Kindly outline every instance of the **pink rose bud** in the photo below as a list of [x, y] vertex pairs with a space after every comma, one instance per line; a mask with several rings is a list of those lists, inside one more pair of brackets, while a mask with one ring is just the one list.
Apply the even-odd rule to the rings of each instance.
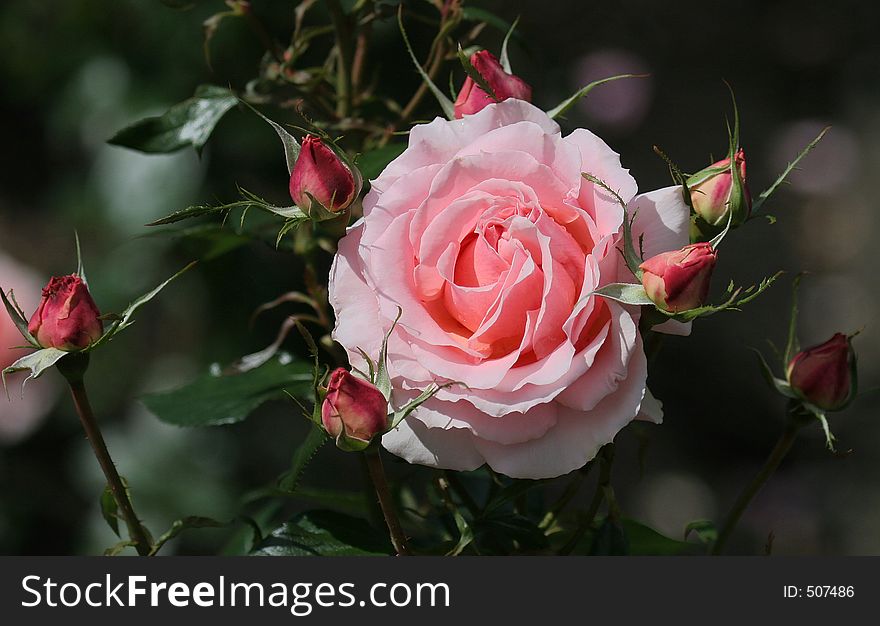
[[642, 263], [639, 268], [643, 270], [642, 283], [648, 296], [659, 308], [669, 312], [676, 313], [700, 307], [704, 304], [708, 294], [711, 276], [718, 256], [709, 243], [697, 243], [686, 246], [679, 250], [659, 254]]
[[77, 274], [60, 277], [53, 277], [42, 291], [42, 298], [38, 308], [30, 320], [28, 330], [42, 347], [71, 351], [82, 350], [98, 340], [103, 335], [103, 324], [100, 318], [100, 313], [88, 290], [87, 286]]
[[373, 384], [355, 376], [343, 368], [338, 368], [331, 373], [328, 390], [322, 406], [322, 422], [326, 431], [335, 439], [340, 449], [359, 450], [365, 448], [375, 436], [385, 432], [388, 427], [388, 402], [380, 390]]
[[787, 378], [792, 388], [808, 402], [822, 409], [833, 410], [842, 408], [850, 399], [855, 391], [855, 380], [853, 373], [855, 362], [855, 355], [848, 337], [841, 333], [836, 333], [832, 338], [825, 342], [797, 353], [790, 362], [787, 369]]
[[746, 182], [746, 163], [744, 153], [741, 149], [734, 155], [742, 184], [741, 194], [734, 186], [729, 157], [717, 162], [689, 178], [687, 183], [691, 193], [691, 201], [696, 213], [711, 225], [725, 225], [729, 210], [733, 212], [732, 225], [736, 226], [742, 223], [748, 218], [751, 208], [751, 199]]
[[523, 100], [530, 102], [532, 95], [531, 87], [518, 77], [514, 75], [506, 73], [495, 56], [485, 49], [473, 54], [470, 58], [470, 62], [474, 68], [490, 87], [498, 100], [494, 99], [476, 83], [469, 75], [463, 85], [454, 105], [455, 118], [461, 118], [465, 115], [476, 113], [490, 104], [512, 98]]
[[309, 134], [302, 142], [301, 151], [292, 171], [289, 186], [290, 194], [295, 204], [308, 213], [311, 209], [313, 199], [331, 212], [341, 212], [351, 204], [356, 193], [354, 176], [350, 170], [333, 150], [325, 145], [319, 137]]

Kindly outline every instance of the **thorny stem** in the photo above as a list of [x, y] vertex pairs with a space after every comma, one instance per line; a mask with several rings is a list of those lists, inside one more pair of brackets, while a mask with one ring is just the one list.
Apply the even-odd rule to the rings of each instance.
[[726, 543], [736, 527], [742, 515], [754, 497], [777, 469], [790, 450], [803, 423], [795, 418], [790, 418], [787, 423], [784, 431], [759, 472], [740, 494], [738, 498], [728, 514], [726, 519], [717, 539], [711, 547], [711, 555], [721, 555]]
[[406, 537], [395, 510], [378, 447], [369, 447], [364, 452], [364, 456], [371, 479], [373, 483], [386, 524], [388, 528], [392, 543], [398, 556], [411, 556]]
[[116, 469], [100, 430], [91, 407], [83, 380], [74, 378], [68, 380], [74, 403], [81, 422], [91, 446], [104, 474], [111, 492], [116, 502], [120, 512], [128, 528], [130, 537], [135, 543], [135, 548], [140, 556], [148, 556], [151, 551], [151, 543], [148, 532], [142, 524], [135, 512], [124, 485]]

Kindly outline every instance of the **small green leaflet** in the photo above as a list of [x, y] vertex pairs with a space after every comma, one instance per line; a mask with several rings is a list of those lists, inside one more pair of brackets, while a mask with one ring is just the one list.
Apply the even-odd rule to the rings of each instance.
[[22, 382], [22, 389], [29, 380], [38, 378], [48, 369], [55, 365], [59, 360], [69, 353], [55, 348], [44, 348], [22, 357], [6, 368], [2, 372], [2, 378], [4, 387], [6, 387], [6, 376], [11, 373], [29, 370], [31, 374]]
[[643, 78], [647, 76], [646, 74], [621, 74], [594, 81], [579, 90], [571, 96], [552, 109], [547, 111], [547, 115], [552, 119], [562, 116], [566, 112], [580, 100], [589, 94], [594, 88], [603, 84], [625, 78]]
[[592, 292], [590, 295], [596, 295], [611, 299], [629, 305], [653, 305], [653, 301], [649, 298], [641, 284], [611, 283]]

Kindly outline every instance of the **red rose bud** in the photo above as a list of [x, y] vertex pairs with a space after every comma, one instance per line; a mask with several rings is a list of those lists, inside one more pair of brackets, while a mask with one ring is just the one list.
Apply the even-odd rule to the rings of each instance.
[[42, 298], [38, 308], [30, 320], [28, 330], [42, 347], [71, 351], [82, 350], [98, 340], [103, 335], [103, 324], [100, 318], [100, 313], [88, 290], [87, 286], [79, 276], [75, 274], [61, 277], [52, 277], [42, 292]]
[[300, 154], [292, 170], [289, 186], [290, 194], [295, 204], [308, 213], [312, 207], [312, 198], [331, 212], [340, 212], [350, 205], [356, 193], [354, 176], [350, 170], [333, 150], [325, 145], [319, 137], [308, 134], [303, 141]]
[[642, 263], [639, 268], [643, 271], [642, 282], [648, 296], [660, 309], [674, 313], [689, 310], [702, 306], [707, 298], [711, 276], [718, 256], [709, 243], [698, 243], [686, 246], [679, 250], [659, 254]]
[[855, 355], [848, 337], [837, 332], [832, 338], [821, 344], [802, 351], [795, 355], [790, 362], [787, 369], [787, 379], [792, 388], [808, 402], [822, 409], [829, 410], [839, 409], [846, 405], [855, 391], [855, 380], [854, 375]]
[[490, 104], [511, 98], [523, 100], [530, 102], [532, 95], [531, 87], [518, 77], [514, 75], [506, 73], [495, 56], [485, 49], [473, 54], [470, 58], [470, 62], [474, 68], [490, 87], [498, 100], [494, 99], [480, 87], [468, 75], [454, 104], [455, 117], [458, 118], [478, 112]]
[[375, 436], [385, 432], [388, 427], [388, 402], [380, 390], [371, 383], [356, 377], [342, 367], [332, 371], [328, 386], [328, 390], [322, 406], [322, 422], [325, 429], [336, 441], [338, 447], [349, 450], [360, 450], [366, 447]]
[[695, 212], [711, 225], [724, 225], [727, 220], [728, 210], [732, 211], [732, 225], [736, 226], [742, 223], [748, 218], [751, 208], [751, 198], [746, 183], [746, 163], [744, 153], [741, 148], [734, 156], [742, 185], [741, 193], [734, 183], [729, 158], [717, 162], [689, 178], [687, 183], [691, 193], [691, 201]]

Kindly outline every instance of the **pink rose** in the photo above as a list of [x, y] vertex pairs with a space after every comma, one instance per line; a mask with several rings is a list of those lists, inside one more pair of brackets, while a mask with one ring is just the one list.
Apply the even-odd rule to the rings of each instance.
[[[0, 444], [13, 443], [23, 438], [33, 430], [48, 412], [54, 400], [56, 388], [51, 377], [45, 376], [29, 382], [24, 393], [18, 393], [18, 387], [26, 374], [18, 373], [7, 376], [9, 395], [0, 390]], [[0, 252], [0, 288], [7, 292], [13, 291], [19, 304], [27, 310], [36, 307], [42, 281], [35, 273]], [[4, 369], [33, 350], [19, 348], [27, 343], [3, 309], [0, 313], [0, 370]]]
[[511, 477], [537, 478], [558, 476], [582, 466], [637, 415], [660, 422], [659, 404], [646, 391], [646, 361], [638, 328], [639, 309], [591, 295], [596, 288], [615, 281], [635, 282], [618, 254], [624, 210], [610, 193], [581, 176], [584, 171], [604, 181], [637, 211], [634, 238], [642, 236], [646, 257], [687, 244], [689, 215], [678, 188], [670, 187], [636, 197], [636, 182], [620, 164], [619, 156], [595, 135], [581, 128], [563, 137], [557, 124], [542, 111], [523, 101], [510, 99], [456, 121], [440, 120], [412, 128], [408, 147], [374, 182], [364, 202], [364, 217], [342, 238], [330, 278], [330, 299], [338, 318], [333, 337], [346, 348], [353, 365], [364, 366], [358, 347], [375, 356], [400, 309], [403, 313], [388, 340], [388, 360], [396, 406], [410, 399], [435, 380], [461, 382], [442, 389], [381, 440], [385, 448], [411, 462], [467, 471], [485, 464]]

